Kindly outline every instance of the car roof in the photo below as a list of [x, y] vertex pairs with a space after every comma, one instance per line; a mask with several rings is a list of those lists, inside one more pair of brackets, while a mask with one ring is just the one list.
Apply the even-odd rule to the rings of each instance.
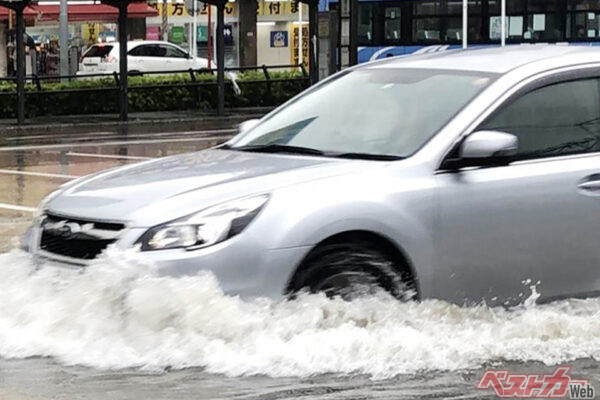
[[[178, 47], [180, 47], [176, 45], [167, 41], [163, 41], [141, 40], [135, 40], [133, 41], [128, 41], [127, 46], [128, 50], [132, 50], [131, 49], [140, 45], [155, 44], [164, 44]], [[115, 49], [119, 47], [119, 42], [115, 41], [116, 42], [99, 43], [92, 45], [95, 46], [100, 47], [107, 46], [111, 46]]]
[[453, 70], [474, 71], [503, 74], [523, 67], [542, 70], [553, 68], [567, 67], [573, 65], [596, 62], [600, 62], [600, 47], [587, 45], [547, 44], [549, 45], [511, 45], [503, 47], [474, 47], [470, 49], [450, 50], [406, 56], [395, 57], [366, 64], [365, 67], [386, 68], [448, 69]]

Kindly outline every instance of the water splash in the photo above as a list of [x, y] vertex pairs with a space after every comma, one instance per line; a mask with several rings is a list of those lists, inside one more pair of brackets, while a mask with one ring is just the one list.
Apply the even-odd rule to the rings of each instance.
[[403, 304], [382, 295], [359, 299], [350, 303], [317, 295], [304, 295], [293, 301], [274, 302], [266, 299], [246, 301], [223, 294], [213, 276], [209, 274], [177, 279], [156, 276], [151, 265], [144, 264], [134, 252], [107, 255], [82, 272], [47, 267], [37, 270], [26, 253], [15, 251], [0, 256], [0, 357], [19, 358], [34, 356], [51, 356], [63, 363], [114, 369], [133, 367], [154, 370], [200, 366], [211, 372], [235, 376], [257, 374], [276, 376], [306, 376], [324, 373], [365, 373], [379, 379], [418, 371], [466, 369], [501, 360], [532, 360], [553, 364], [583, 357], [600, 358], [600, 300], [572, 300], [534, 307], [532, 302], [511, 310], [483, 306], [461, 307], [439, 301]]

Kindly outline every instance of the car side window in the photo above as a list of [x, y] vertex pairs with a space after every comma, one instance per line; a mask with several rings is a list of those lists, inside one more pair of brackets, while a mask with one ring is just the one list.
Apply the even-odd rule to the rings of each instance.
[[522, 160], [596, 152], [600, 151], [600, 79], [593, 78], [561, 82], [536, 89], [523, 95], [502, 108], [481, 125], [477, 130], [495, 130], [517, 135], [519, 142], [516, 160]]
[[165, 53], [164, 57], [179, 58], [187, 58], [187, 54], [179, 49], [175, 47], [166, 45], [161, 45]]
[[148, 46], [143, 45], [135, 47], [131, 50], [130, 50], [128, 54], [132, 56], [146, 56], [148, 51], [147, 48]]

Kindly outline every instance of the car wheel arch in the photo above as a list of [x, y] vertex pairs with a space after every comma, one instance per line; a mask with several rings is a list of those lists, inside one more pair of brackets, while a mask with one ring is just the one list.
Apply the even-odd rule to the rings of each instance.
[[414, 297], [415, 301], [420, 299], [420, 293], [418, 277], [414, 267], [408, 254], [403, 247], [385, 235], [380, 233], [368, 230], [350, 230], [336, 233], [320, 241], [309, 250], [298, 264], [293, 269], [286, 284], [285, 290], [285, 294], [289, 294], [293, 293], [297, 285], [296, 279], [300, 276], [306, 261], [314, 251], [326, 245], [341, 243], [366, 242], [382, 250], [391, 255], [401, 269], [396, 271], [402, 279], [413, 287], [416, 293]]

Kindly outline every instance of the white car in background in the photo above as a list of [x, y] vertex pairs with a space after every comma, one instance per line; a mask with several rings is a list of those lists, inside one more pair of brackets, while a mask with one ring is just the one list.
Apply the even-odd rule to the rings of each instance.
[[[166, 41], [129, 41], [128, 45], [128, 72], [143, 72], [182, 71], [190, 69], [200, 69], [208, 67], [208, 60], [204, 58], [194, 57], [180, 47]], [[119, 72], [119, 43], [99, 43], [91, 46], [81, 57], [78, 74], [83, 75], [87, 74], [110, 73]], [[216, 69], [216, 65], [211, 63], [212, 69]]]

